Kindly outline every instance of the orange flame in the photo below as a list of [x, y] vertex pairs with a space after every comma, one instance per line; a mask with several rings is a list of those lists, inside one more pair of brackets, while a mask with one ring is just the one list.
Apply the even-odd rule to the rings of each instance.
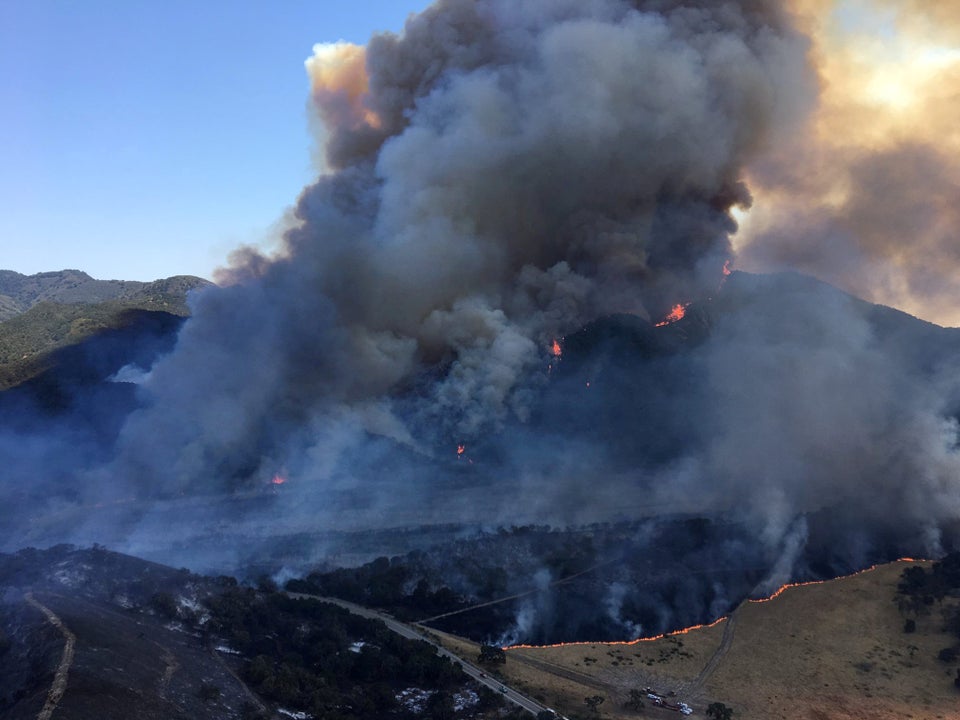
[[559, 359], [562, 355], [562, 348], [560, 343], [557, 339], [553, 339], [550, 352], [554, 356]]
[[725, 278], [732, 273], [731, 262], [733, 262], [729, 259], [725, 261], [722, 269], [722, 273]]
[[278, 473], [274, 475], [271, 481], [271, 485], [281, 485], [286, 482], [286, 478]]
[[458, 444], [456, 452], [459, 459], [465, 452], [465, 445], [463, 444]]
[[[748, 602], [755, 603], [764, 603], [774, 599], [782, 594], [787, 590], [792, 588], [823, 584], [830, 580], [814, 580], [801, 582], [785, 584], [779, 588], [766, 598], [748, 599]], [[853, 577], [875, 570], [879, 565], [874, 565], [835, 579], [845, 579]], [[922, 560], [918, 560], [910, 557], [902, 557], [893, 562], [922, 562]]]
[[557, 648], [603, 644], [607, 646], [632, 646], [640, 643], [651, 642], [673, 636], [685, 634], [698, 630], [712, 627], [727, 619], [726, 616], [722, 616], [710, 623], [694, 625], [689, 627], [648, 637], [642, 637], [627, 641], [580, 641], [542, 645], [533, 645], [521, 644], [505, 647], [503, 650]]
[[[650, 642], [678, 635], [686, 634], [697, 630], [711, 628], [726, 620], [728, 616], [721, 616], [712, 622], [705, 624], [699, 624], [649, 637], [643, 637], [628, 641], [581, 641], [541, 645], [535, 645], [521, 644], [504, 647], [503, 650], [529, 649], [544, 649], [592, 645], [619, 646], [630, 646], [645, 642]], [[830, 580], [816, 580], [796, 583], [789, 583], [782, 586], [766, 598], [748, 599], [749, 603], [761, 603], [768, 602], [779, 596], [790, 588], [822, 584]], [[857, 576], [876, 569], [879, 565], [873, 565], [863, 569], [834, 579], [839, 580]], [[924, 560], [907, 557], [896, 559], [895, 563], [907, 563], [924, 562]]]
[[686, 309], [690, 303], [680, 304], [674, 305], [669, 313], [662, 321], [655, 324], [655, 327], [661, 327], [681, 320], [686, 315]]

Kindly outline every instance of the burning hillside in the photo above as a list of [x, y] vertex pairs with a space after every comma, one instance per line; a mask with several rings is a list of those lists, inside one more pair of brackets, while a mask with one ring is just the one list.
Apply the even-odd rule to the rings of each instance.
[[[956, 333], [871, 306], [805, 277], [729, 274], [735, 216], [750, 206], [745, 171], [778, 147], [816, 105], [817, 77], [808, 39], [779, 1], [635, 0], [441, 0], [409, 20], [402, 35], [376, 35], [367, 46], [320, 45], [307, 63], [314, 107], [325, 126], [326, 173], [300, 194], [292, 226], [275, 257], [240, 251], [218, 287], [199, 294], [175, 347], [139, 382], [136, 410], [116, 414], [120, 430], [75, 449], [68, 431], [51, 446], [42, 433], [13, 430], [0, 436], [8, 463], [8, 542], [103, 539], [140, 553], [168, 542], [172, 522], [188, 556], [193, 532], [245, 549], [250, 538], [438, 523], [585, 522], [663, 514], [735, 517], [758, 548], [772, 587], [789, 578], [805, 548], [815, 548], [827, 566], [847, 566], [889, 552], [934, 556], [952, 543], [960, 510], [958, 341]], [[76, 509], [133, 495], [137, 499], [112, 516], [90, 518]]]

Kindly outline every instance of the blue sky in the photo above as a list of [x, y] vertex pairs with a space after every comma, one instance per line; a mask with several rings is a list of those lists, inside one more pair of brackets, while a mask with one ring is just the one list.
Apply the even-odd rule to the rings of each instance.
[[317, 172], [311, 156], [315, 146], [307, 116], [308, 83], [303, 64], [315, 43], [342, 39], [363, 44], [375, 30], [400, 31], [408, 14], [425, 8], [428, 0], [284, 0], [280, 2], [232, 0], [3, 0], [0, 4], [0, 268], [29, 273], [73, 267], [97, 277], [146, 280], [178, 274], [209, 276], [237, 244], [265, 242], [275, 224]]

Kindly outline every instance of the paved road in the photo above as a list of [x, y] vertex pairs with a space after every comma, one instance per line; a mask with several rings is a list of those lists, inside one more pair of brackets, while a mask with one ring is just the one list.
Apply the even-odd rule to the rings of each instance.
[[443, 647], [422, 628], [404, 623], [382, 613], [336, 598], [299, 593], [288, 592], [287, 595], [294, 598], [313, 599], [337, 605], [355, 614], [384, 622], [390, 630], [406, 638], [425, 641], [434, 646], [440, 656], [449, 658], [452, 662], [459, 663], [463, 671], [468, 675], [522, 708], [535, 715], [548, 709], [543, 705], [511, 688], [498, 680], [489, 676], [480, 668]]

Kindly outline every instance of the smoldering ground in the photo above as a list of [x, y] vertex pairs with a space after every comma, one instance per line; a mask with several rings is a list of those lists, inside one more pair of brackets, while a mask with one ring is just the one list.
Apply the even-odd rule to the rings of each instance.
[[[815, 104], [817, 83], [807, 41], [778, 2], [565, 1], [448, 0], [410, 18], [402, 35], [376, 35], [366, 47], [319, 45], [308, 64], [316, 113], [324, 125], [327, 172], [303, 192], [278, 255], [241, 251], [218, 288], [199, 293], [174, 349], [154, 364], [106, 457], [57, 446], [16, 468], [5, 491], [27, 480], [78, 511], [14, 526], [5, 544], [75, 539], [148, 552], [162, 545], [177, 564], [199, 563], [197, 536], [224, 562], [240, 560], [251, 538], [439, 523], [583, 522], [658, 513], [731, 514], [744, 524], [774, 575], [788, 575], [804, 542], [848, 562], [907, 546], [913, 554], [938, 553], [960, 509], [955, 333], [898, 315], [893, 319], [830, 288], [789, 276], [724, 278], [736, 208], [750, 205], [743, 168], [786, 141]], [[675, 304], [696, 301], [680, 324], [653, 327]], [[582, 353], [552, 354], [553, 341], [574, 349], [583, 331]], [[90, 505], [120, 501], [115, 512], [88, 513]], [[69, 472], [44, 473], [48, 461]]]

